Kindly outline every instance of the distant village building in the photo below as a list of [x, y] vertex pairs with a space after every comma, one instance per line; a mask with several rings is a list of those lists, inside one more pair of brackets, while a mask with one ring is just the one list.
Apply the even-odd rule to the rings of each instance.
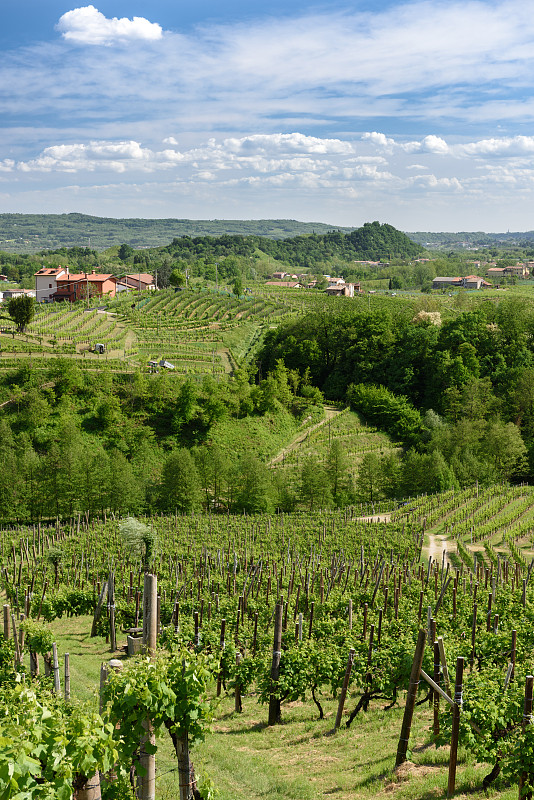
[[[330, 288], [336, 286], [341, 286], [345, 284], [345, 282], [343, 278], [338, 278], [328, 277], [328, 288]], [[326, 277], [328, 276], [323, 276]]]
[[102, 296], [106, 295], [112, 298], [115, 297], [117, 278], [110, 274], [97, 273], [94, 269], [91, 273], [79, 273], [60, 277], [57, 281], [57, 290], [53, 297], [53, 301], [65, 301], [74, 302], [78, 300], [87, 298], [87, 295], [92, 296]]
[[489, 287], [492, 285], [479, 276], [471, 275], [464, 277], [457, 276], [453, 277], [437, 277], [433, 279], [432, 288], [435, 289], [445, 288], [449, 286], [455, 288], [480, 289], [484, 287]]
[[38, 302], [44, 302], [67, 301], [72, 302], [87, 297], [87, 293], [100, 296], [106, 295], [115, 297], [117, 278], [110, 274], [96, 273], [96, 271], [71, 274], [68, 268], [59, 267], [54, 269], [43, 268], [34, 275], [36, 284], [35, 295]]
[[330, 285], [325, 289], [325, 293], [331, 296], [339, 296], [354, 297], [354, 295], [362, 293], [361, 287], [361, 283], [345, 283], [342, 279], [341, 282], [336, 281]]
[[44, 267], [34, 274], [35, 282], [36, 299], [38, 303], [53, 302], [53, 297], [57, 290], [57, 282], [58, 278], [68, 275], [68, 270], [62, 267], [54, 268], [46, 268]]
[[4, 289], [2, 293], [4, 300], [9, 300], [15, 298], [24, 296], [36, 298], [36, 294], [35, 290], [25, 289], [14, 289], [10, 290]]
[[462, 278], [457, 276], [458, 277], [438, 277], [434, 278], [432, 284], [432, 288], [435, 289], [443, 288], [447, 286], [451, 286], [459, 289], [462, 285]]
[[492, 267], [487, 270], [487, 277], [489, 278], [516, 277], [525, 279], [529, 277], [530, 273], [530, 268], [531, 261], [527, 264], [521, 263], [511, 266], [500, 268], [496, 267]]
[[117, 291], [126, 291], [130, 290], [143, 291], [151, 291], [156, 289], [153, 275], [146, 273], [136, 273], [127, 275], [123, 278], [118, 280], [117, 287]]
[[75, 301], [88, 296], [107, 296], [113, 298], [118, 291], [143, 291], [156, 289], [153, 276], [147, 273], [137, 273], [126, 276], [119, 281], [113, 274], [98, 273], [94, 270], [82, 273], [70, 273], [69, 268], [48, 268], [42, 267], [35, 275], [35, 295], [38, 302]]

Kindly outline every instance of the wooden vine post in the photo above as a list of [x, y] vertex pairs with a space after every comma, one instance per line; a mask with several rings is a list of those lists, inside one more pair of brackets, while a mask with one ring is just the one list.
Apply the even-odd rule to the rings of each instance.
[[115, 583], [114, 574], [110, 571], [108, 582], [108, 599], [109, 613], [110, 635], [110, 651], [115, 652], [117, 648], [116, 636], [115, 613]]
[[407, 695], [402, 727], [398, 746], [395, 766], [397, 767], [406, 761], [406, 757], [413, 715], [423, 659], [426, 641], [426, 630], [420, 629], [415, 650]]
[[281, 714], [280, 709], [280, 700], [277, 696], [277, 686], [279, 677], [281, 654], [282, 622], [283, 605], [278, 603], [275, 610], [274, 633], [271, 673], [271, 691], [269, 703], [269, 709], [268, 724], [271, 726], [279, 723]]
[[[524, 731], [531, 722], [531, 718], [533, 706], [533, 699], [534, 677], [530, 675], [526, 677], [525, 688], [522, 727]], [[523, 788], [529, 776], [526, 772], [522, 772], [519, 778], [519, 800], [524, 800], [524, 795]]]
[[347, 693], [355, 654], [355, 650], [351, 649], [349, 653], [343, 684], [339, 700], [338, 708], [334, 728], [335, 732], [340, 726]]
[[464, 665], [465, 661], [463, 657], [457, 657], [455, 687], [452, 724], [448, 780], [447, 797], [451, 797], [455, 790], [455, 785], [459, 731], [460, 717], [462, 702], [463, 680]]
[[10, 608], [9, 604], [3, 604], [3, 625], [4, 639], [9, 640], [11, 635], [10, 628]]
[[[145, 572], [144, 579], [143, 608], [143, 644], [146, 654], [150, 657], [155, 656], [157, 641], [157, 576]], [[144, 748], [145, 744], [155, 745], [155, 738], [152, 725], [148, 717], [143, 723], [146, 733], [141, 740], [139, 764], [143, 769], [145, 775], [138, 775], [137, 782], [137, 797], [141, 800], [155, 800], [155, 754], [147, 753]]]
[[[434, 736], [438, 736], [440, 732], [439, 714], [440, 698], [439, 694], [436, 690], [433, 695], [433, 730]], [[434, 669], [433, 678], [435, 683], [439, 686], [440, 680], [440, 653], [438, 641], [434, 641]]]

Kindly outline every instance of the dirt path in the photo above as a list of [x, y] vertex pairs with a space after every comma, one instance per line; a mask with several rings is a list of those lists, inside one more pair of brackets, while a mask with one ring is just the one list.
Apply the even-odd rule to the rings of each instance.
[[445, 549], [445, 563], [448, 563], [447, 552], [447, 537], [444, 535], [437, 535], [430, 533], [426, 533], [421, 555], [423, 560], [427, 560], [430, 557], [441, 565], [443, 556], [443, 552]]
[[340, 414], [341, 410], [333, 406], [326, 405], [324, 406], [325, 414], [325, 418], [319, 422], [302, 432], [296, 435], [289, 445], [282, 450], [269, 462], [268, 466], [272, 466], [282, 461], [286, 455], [298, 447], [303, 442], [307, 439], [310, 433], [321, 427], [330, 420]]
[[[443, 556], [443, 552], [445, 549], [445, 564], [449, 563], [447, 556], [447, 536], [426, 532], [421, 555], [421, 561], [427, 562], [429, 557], [436, 561], [441, 565]], [[390, 522], [392, 514], [387, 513], [368, 516], [358, 517], [357, 520], [378, 523], [386, 523]]]

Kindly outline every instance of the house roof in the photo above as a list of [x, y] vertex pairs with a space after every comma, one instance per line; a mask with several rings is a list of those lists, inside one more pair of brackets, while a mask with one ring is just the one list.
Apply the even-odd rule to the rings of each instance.
[[132, 274], [127, 274], [125, 277], [132, 280], [139, 281], [139, 280], [144, 283], [153, 283], [154, 279], [152, 275], [147, 273], [134, 273]]
[[301, 287], [301, 284], [297, 282], [279, 281], [273, 280], [275, 281], [266, 281], [265, 285], [282, 287], [285, 288], [296, 288]]
[[68, 283], [87, 282], [85, 281], [94, 282], [104, 282], [108, 280], [112, 280], [116, 281], [116, 277], [111, 274], [91, 273], [81, 273], [77, 274], [72, 274], [57, 279], [58, 285]]
[[38, 272], [34, 273], [35, 276], [52, 276], [57, 275], [66, 271], [64, 267], [52, 268], [46, 268], [42, 267]]

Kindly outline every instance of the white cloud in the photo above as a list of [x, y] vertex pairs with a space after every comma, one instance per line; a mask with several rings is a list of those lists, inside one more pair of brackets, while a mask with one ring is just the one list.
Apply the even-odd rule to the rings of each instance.
[[400, 146], [406, 151], [411, 153], [416, 152], [438, 154], [447, 154], [449, 151], [449, 147], [446, 141], [440, 137], [435, 135], [427, 135], [420, 141], [409, 142]]
[[410, 179], [411, 183], [425, 186], [433, 189], [437, 188], [446, 189], [451, 189], [461, 191], [463, 187], [461, 182], [455, 177], [450, 178], [446, 177], [439, 178], [432, 174], [426, 174], [424, 175], [417, 175]]
[[379, 147], [389, 150], [395, 145], [395, 140], [387, 137], [384, 133], [376, 132], [365, 132], [362, 136], [362, 140], [371, 142]]
[[490, 138], [457, 146], [456, 151], [460, 154], [469, 155], [496, 156], [507, 156], [511, 157], [528, 155], [534, 153], [534, 136], [529, 136], [520, 135], [513, 137]]
[[352, 143], [335, 139], [324, 139], [305, 135], [301, 133], [277, 133], [275, 134], [257, 134], [239, 138], [229, 138], [222, 141], [221, 148], [234, 153], [259, 153], [264, 154], [285, 152], [294, 153], [294, 152], [320, 154], [345, 154], [354, 152], [354, 147]]
[[57, 28], [61, 33], [64, 39], [80, 44], [101, 45], [108, 45], [118, 41], [140, 40], [154, 41], [162, 38], [162, 29], [159, 24], [150, 22], [143, 17], [123, 18], [107, 18], [92, 5], [71, 10], [63, 14], [58, 21]]

